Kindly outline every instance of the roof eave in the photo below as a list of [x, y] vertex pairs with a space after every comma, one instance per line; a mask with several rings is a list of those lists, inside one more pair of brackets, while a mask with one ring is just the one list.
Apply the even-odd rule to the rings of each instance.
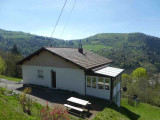
[[113, 60], [110, 60], [110, 61], [103, 64], [101, 64], [87, 69], [90, 69], [94, 71], [96, 69], [100, 68], [109, 64], [113, 62]]
[[18, 65], [22, 65], [25, 61], [29, 60], [34, 56], [45, 50], [46, 51], [59, 57], [69, 62], [71, 62], [71, 63], [76, 65], [77, 66], [78, 66], [82, 69], [86, 70], [86, 68], [81, 66], [78, 64], [77, 64], [74, 62], [66, 58], [64, 58], [64, 57], [57, 54], [49, 50], [44, 47], [42, 47], [42, 48], [38, 50], [26, 57], [20, 61], [15, 64]]
[[21, 65], [27, 60], [29, 60], [34, 56], [38, 54], [44, 50], [45, 50], [45, 47], [43, 47], [41, 48], [29, 55], [18, 62], [17, 61], [16, 65]]

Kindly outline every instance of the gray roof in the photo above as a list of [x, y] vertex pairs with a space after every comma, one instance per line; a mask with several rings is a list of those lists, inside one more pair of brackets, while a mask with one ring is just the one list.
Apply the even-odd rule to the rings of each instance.
[[124, 71], [124, 69], [117, 68], [111, 67], [106, 67], [99, 70], [95, 71], [94, 72], [96, 73], [108, 76], [112, 77], [116, 77]]
[[75, 63], [87, 69], [96, 67], [102, 65], [107, 64], [113, 61], [111, 60], [106, 58], [94, 53], [87, 50], [83, 50], [83, 54], [79, 52], [78, 53], [78, 49], [72, 48], [53, 48], [49, 47], [51, 48], [45, 48], [48, 50], [61, 56], [73, 62], [74, 63]]
[[42, 48], [25, 58], [19, 62], [18, 63], [18, 64], [22, 64], [25, 60], [25, 59], [29, 59], [36, 54], [37, 54], [43, 50], [49, 51], [50, 52], [58, 56], [79, 66], [86, 69], [91, 69], [105, 65], [112, 62], [113, 61], [109, 59], [94, 53], [87, 50], [83, 50], [83, 54], [79, 52], [77, 48], [60, 48], [48, 47], [44, 47]]

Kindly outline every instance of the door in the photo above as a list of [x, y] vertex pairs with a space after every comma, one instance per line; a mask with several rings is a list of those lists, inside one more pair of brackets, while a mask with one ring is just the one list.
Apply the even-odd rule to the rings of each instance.
[[51, 71], [52, 79], [52, 88], [56, 88], [56, 73], [57, 72]]

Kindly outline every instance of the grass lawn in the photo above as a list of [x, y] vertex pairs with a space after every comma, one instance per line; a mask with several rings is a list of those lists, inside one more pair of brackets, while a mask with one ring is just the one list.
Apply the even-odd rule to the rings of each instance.
[[18, 82], [22, 80], [22, 79], [17, 78], [9, 77], [2, 75], [0, 75], [0, 78], [2, 78], [6, 79], [10, 81], [14, 81]]
[[121, 108], [118, 108], [114, 105], [108, 105], [104, 110], [97, 114], [95, 118], [93, 119], [96, 120], [108, 120], [106, 119], [111, 120], [160, 120], [160, 108], [158, 107], [153, 106], [148, 104], [142, 103], [140, 103], [137, 107], [133, 107], [127, 104], [127, 100], [123, 99], [122, 98], [121, 104]]

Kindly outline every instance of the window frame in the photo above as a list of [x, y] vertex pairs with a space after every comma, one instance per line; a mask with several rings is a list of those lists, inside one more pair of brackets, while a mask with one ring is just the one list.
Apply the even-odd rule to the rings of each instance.
[[[92, 77], [90, 76], [86, 76], [86, 84], [87, 82], [86, 87], [91, 88], [92, 88]], [[90, 77], [90, 86], [88, 86], [88, 77]]]
[[[87, 88], [91, 88], [101, 90], [110, 90], [111, 86], [111, 78], [109, 77], [103, 77], [95, 76], [91, 76], [87, 75], [86, 78], [86, 86]], [[99, 89], [99, 83], [98, 85], [99, 79], [100, 77], [103, 81], [102, 80], [103, 85], [103, 89]], [[88, 77], [89, 77], [91, 78], [90, 83], [91, 81], [91, 85], [92, 86], [88, 87]], [[106, 89], [106, 84], [105, 86], [106, 80], [108, 80], [108, 82], [107, 82], [109, 87], [108, 88], [110, 89]], [[93, 78], [95, 82], [94, 87], [93, 86]]]
[[37, 76], [38, 78], [42, 78], [43, 80], [44, 76], [44, 71], [39, 69], [38, 71], [37, 69]]

